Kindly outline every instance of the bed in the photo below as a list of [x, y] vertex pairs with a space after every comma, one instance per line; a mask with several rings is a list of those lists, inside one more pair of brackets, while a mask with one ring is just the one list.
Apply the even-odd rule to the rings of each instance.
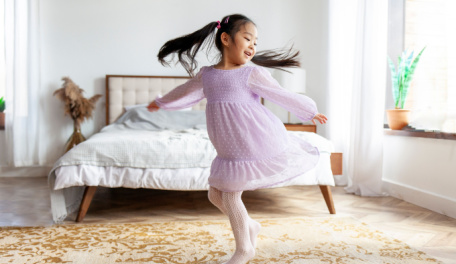
[[[206, 99], [202, 100], [191, 108], [178, 111], [160, 111], [151, 113], [144, 107], [159, 95], [165, 94], [177, 86], [187, 81], [189, 77], [159, 76], [106, 75], [106, 127], [66, 153], [55, 163], [48, 176], [48, 180], [51, 193], [51, 206], [54, 223], [61, 223], [71, 214], [79, 210], [75, 221], [82, 222], [98, 186], [114, 188], [119, 187], [190, 191], [208, 190], [207, 178], [209, 177], [210, 165], [216, 153], [208, 137], [205, 125], [205, 113]], [[289, 132], [306, 140], [317, 147], [320, 152], [320, 161], [314, 169], [290, 181], [274, 186], [273, 188], [296, 185], [319, 185], [331, 215], [335, 213], [330, 186], [334, 186], [333, 174], [341, 174], [341, 153], [335, 153], [331, 142], [315, 133], [317, 127], [310, 125], [285, 125]]]

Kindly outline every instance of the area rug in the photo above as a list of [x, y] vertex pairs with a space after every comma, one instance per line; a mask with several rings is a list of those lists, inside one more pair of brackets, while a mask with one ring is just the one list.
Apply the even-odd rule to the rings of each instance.
[[[192, 221], [190, 222], [170, 222], [119, 224], [95, 224], [61, 225], [46, 227], [30, 227], [22, 228], [12, 227], [0, 228], [0, 263], [82, 263], [86, 264], [117, 263], [219, 263], [228, 260], [234, 250], [234, 240], [228, 221]], [[248, 263], [335, 263], [339, 264], [352, 263], [405, 263], [409, 264], [420, 263], [441, 263], [422, 252], [415, 250], [398, 240], [390, 238], [386, 235], [352, 218], [326, 217], [328, 218], [292, 218], [261, 220], [262, 229], [258, 237], [256, 256]]]

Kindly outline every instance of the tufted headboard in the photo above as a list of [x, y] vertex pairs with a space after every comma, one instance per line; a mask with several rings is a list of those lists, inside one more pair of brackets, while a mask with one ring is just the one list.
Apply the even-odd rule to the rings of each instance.
[[[190, 77], [174, 76], [146, 76], [124, 75], [106, 75], [106, 124], [109, 124], [115, 121], [119, 116], [123, 114], [125, 105], [126, 106], [141, 104], [148, 104], [156, 98], [158, 94], [164, 95], [179, 85], [185, 83]], [[206, 99], [203, 100], [191, 108], [195, 110], [204, 110], [206, 106]]]

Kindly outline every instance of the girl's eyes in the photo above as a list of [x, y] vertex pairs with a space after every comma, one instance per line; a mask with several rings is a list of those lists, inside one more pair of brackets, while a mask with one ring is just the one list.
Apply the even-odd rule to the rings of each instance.
[[[249, 43], [250, 41], [250, 39], [245, 37], [245, 38]], [[254, 46], [257, 46], [257, 43], [254, 43]]]

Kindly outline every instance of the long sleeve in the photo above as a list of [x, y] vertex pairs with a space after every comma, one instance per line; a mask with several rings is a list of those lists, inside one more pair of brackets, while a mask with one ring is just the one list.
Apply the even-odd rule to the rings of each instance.
[[167, 110], [177, 110], [193, 106], [195, 104], [206, 97], [203, 92], [202, 77], [202, 73], [204, 68], [202, 68], [197, 75], [183, 84], [178, 86], [162, 97], [155, 100], [156, 104], [162, 109]]
[[318, 112], [316, 104], [312, 99], [304, 95], [298, 94], [285, 89], [277, 82], [265, 68], [259, 67], [255, 67], [252, 71], [249, 78], [248, 84], [252, 92], [282, 107], [288, 111], [296, 115], [301, 121], [305, 122], [313, 119], [313, 118]]

